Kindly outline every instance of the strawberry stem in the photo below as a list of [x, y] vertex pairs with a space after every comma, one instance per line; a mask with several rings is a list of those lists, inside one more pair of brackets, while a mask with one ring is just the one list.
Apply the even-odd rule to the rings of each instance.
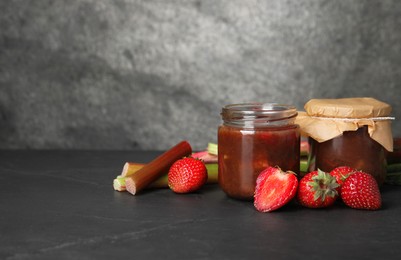
[[314, 200], [318, 200], [319, 198], [323, 201], [325, 200], [327, 196], [332, 197], [338, 196], [338, 193], [336, 189], [339, 185], [334, 177], [327, 173], [319, 169], [318, 170], [318, 174], [312, 177], [312, 181], [309, 182], [309, 184], [315, 192], [314, 195]]

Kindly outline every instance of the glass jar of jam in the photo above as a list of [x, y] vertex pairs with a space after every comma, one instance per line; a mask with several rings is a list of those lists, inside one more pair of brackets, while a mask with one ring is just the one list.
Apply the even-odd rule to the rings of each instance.
[[285, 171], [289, 170], [299, 174], [300, 146], [300, 137], [299, 126], [294, 123], [297, 113], [296, 108], [288, 105], [255, 103], [246, 103], [242, 104], [233, 104], [223, 107], [221, 115], [224, 123], [218, 127], [218, 181], [221, 188], [228, 196], [239, 199], [249, 200], [253, 199], [254, 192], [256, 184], [256, 180], [260, 172], [269, 166], [277, 166]]
[[349, 166], [355, 169], [370, 173], [375, 178], [379, 185], [383, 184], [386, 176], [386, 150], [377, 142], [370, 137], [367, 126], [364, 126], [355, 131], [346, 131], [340, 136], [321, 143], [318, 142], [312, 138], [309, 138], [310, 146], [311, 148], [309, 158], [309, 170], [312, 171], [318, 169], [328, 172], [339, 166]]
[[323, 99], [312, 99], [305, 104], [305, 112], [299, 112], [296, 121], [300, 126], [303, 134], [309, 137], [310, 146], [309, 163], [309, 172], [318, 169], [328, 172], [339, 166], [348, 166], [365, 172], [372, 175], [376, 180], [379, 185], [383, 185], [386, 175], [386, 158], [387, 152], [393, 151], [393, 142], [391, 130], [391, 122], [394, 118], [389, 116], [391, 112], [391, 105], [372, 98], [366, 97], [359, 98]]

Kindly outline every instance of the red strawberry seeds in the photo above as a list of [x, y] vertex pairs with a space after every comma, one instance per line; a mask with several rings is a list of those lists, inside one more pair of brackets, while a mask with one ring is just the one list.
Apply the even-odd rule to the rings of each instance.
[[296, 194], [298, 183], [295, 173], [289, 171], [287, 172], [282, 171], [279, 167], [268, 167], [260, 173], [258, 177], [256, 182], [256, 186], [254, 196], [254, 205], [257, 210], [261, 212], [268, 212], [276, 210], [280, 208], [289, 202]]
[[349, 176], [345, 181], [341, 189], [341, 197], [344, 203], [349, 207], [357, 209], [376, 210], [381, 208], [382, 203], [380, 191], [377, 183], [373, 176], [364, 172], [358, 171]]
[[179, 160], [174, 163], [170, 168], [168, 175], [168, 184], [171, 190], [177, 193], [187, 193], [192, 192], [197, 190], [205, 184], [208, 176], [206, 167], [204, 163], [200, 160], [191, 157], [187, 157]]
[[331, 174], [336, 180], [339, 185], [337, 188], [337, 191], [340, 195], [341, 188], [343, 184], [347, 177], [356, 171], [355, 169], [348, 166], [341, 166], [337, 167], [330, 172], [330, 176]]

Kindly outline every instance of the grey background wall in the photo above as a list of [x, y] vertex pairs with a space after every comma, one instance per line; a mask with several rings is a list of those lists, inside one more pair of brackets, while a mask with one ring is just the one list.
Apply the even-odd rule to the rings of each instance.
[[240, 0], [94, 0], [44, 1], [9, 0], [0, 2], [0, 149], [165, 149], [183, 139], [189, 140], [196, 149], [203, 149], [209, 142], [216, 141], [216, 130], [220, 122], [220, 109], [224, 104], [252, 101], [290, 103], [301, 109], [308, 99], [370, 96], [392, 104], [396, 120], [393, 124], [394, 135], [401, 135], [401, 1], [363, 0], [343, 1], [317, 0], [313, 1], [293, 0], [244, 1]]

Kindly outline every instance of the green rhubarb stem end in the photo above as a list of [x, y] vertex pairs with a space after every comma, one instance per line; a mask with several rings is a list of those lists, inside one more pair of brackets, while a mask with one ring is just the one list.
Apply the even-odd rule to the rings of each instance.
[[215, 155], [218, 155], [218, 145], [214, 143], [208, 143], [208, 145], [207, 149], [208, 153]]

